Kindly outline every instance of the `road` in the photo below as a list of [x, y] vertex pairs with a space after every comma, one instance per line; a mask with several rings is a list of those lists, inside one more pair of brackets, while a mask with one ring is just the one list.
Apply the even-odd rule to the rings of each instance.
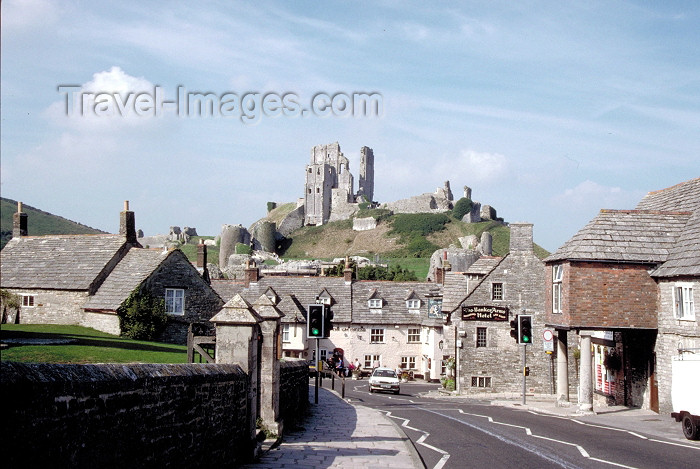
[[624, 467], [633, 468], [699, 468], [700, 464], [700, 447], [697, 443], [668, 440], [654, 436], [645, 436], [642, 431], [632, 432], [584, 422], [578, 419], [540, 414], [529, 411], [491, 405], [486, 401], [462, 399], [442, 399], [426, 396], [427, 392], [436, 390], [440, 385], [420, 383], [403, 383], [400, 395], [368, 392], [367, 381], [346, 380], [345, 398], [352, 402], [378, 409], [393, 419], [413, 442], [427, 468], [435, 469], [464, 468], [533, 468], [552, 467], [575, 468]]

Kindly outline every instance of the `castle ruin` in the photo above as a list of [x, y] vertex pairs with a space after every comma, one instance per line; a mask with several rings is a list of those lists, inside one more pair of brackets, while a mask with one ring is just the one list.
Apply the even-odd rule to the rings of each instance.
[[342, 153], [339, 144], [335, 143], [315, 146], [311, 149], [311, 162], [306, 167], [304, 198], [304, 225], [322, 225], [330, 221], [342, 220], [346, 219], [359, 210], [358, 203], [363, 202], [372, 202], [374, 187], [374, 158], [373, 149], [366, 147], [361, 147], [361, 153], [359, 187], [357, 193], [354, 192], [354, 179], [349, 167], [349, 160]]

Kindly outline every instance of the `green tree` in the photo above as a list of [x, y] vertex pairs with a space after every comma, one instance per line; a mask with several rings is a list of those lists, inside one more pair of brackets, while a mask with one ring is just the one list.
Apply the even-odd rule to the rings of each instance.
[[462, 197], [455, 203], [453, 211], [453, 215], [456, 219], [461, 220], [464, 215], [468, 214], [471, 210], [473, 205], [471, 199], [464, 197]]
[[157, 298], [137, 287], [117, 310], [120, 322], [121, 335], [130, 338], [138, 340], [154, 340], [164, 329], [168, 319], [165, 310], [165, 303], [163, 298]]

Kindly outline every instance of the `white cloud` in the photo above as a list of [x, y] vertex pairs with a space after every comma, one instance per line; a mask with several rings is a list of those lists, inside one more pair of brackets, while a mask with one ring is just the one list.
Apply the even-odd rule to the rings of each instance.
[[[55, 125], [83, 133], [103, 132], [110, 133], [127, 128], [142, 127], [147, 121], [158, 121], [154, 117], [165, 115], [166, 107], [159, 107], [156, 87], [145, 78], [131, 76], [116, 65], [108, 70], [94, 73], [91, 80], [81, 85], [63, 84], [56, 87], [61, 100], [53, 103], [45, 110], [44, 115]], [[161, 99], [173, 99], [163, 89]]]
[[468, 177], [470, 181], [481, 183], [486, 182], [495, 181], [504, 176], [507, 170], [508, 159], [505, 156], [497, 153], [479, 152], [472, 150], [463, 150], [458, 158], [454, 161], [446, 163], [454, 170], [450, 172], [447, 167], [444, 171], [448, 174], [453, 173], [455, 168], [458, 173], [464, 173], [463, 179]]
[[573, 188], [568, 189], [552, 198], [555, 204], [568, 210], [596, 210], [608, 208], [609, 209], [630, 209], [634, 207], [640, 198], [638, 194], [626, 191], [619, 187], [605, 186], [590, 180], [585, 180]]
[[55, 4], [47, 0], [3, 0], [2, 5], [2, 26], [7, 32], [30, 31], [37, 27], [45, 27], [57, 21], [59, 14], [58, 10]]

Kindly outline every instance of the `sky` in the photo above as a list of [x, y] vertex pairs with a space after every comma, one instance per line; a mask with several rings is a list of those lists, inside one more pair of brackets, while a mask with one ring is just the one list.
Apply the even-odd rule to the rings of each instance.
[[[700, 176], [700, 3], [692, 1], [490, 2], [190, 2], [2, 0], [1, 9], [1, 90], [0, 191], [1, 195], [108, 232], [117, 232], [124, 199], [136, 214], [136, 225], [147, 235], [167, 233], [170, 226], [195, 227], [200, 235], [218, 235], [223, 224], [249, 225], [265, 215], [267, 201], [292, 202], [303, 196], [304, 173], [313, 145], [339, 142], [358, 186], [360, 147], [372, 147], [375, 157], [375, 201], [388, 202], [436, 190], [449, 180], [456, 200], [469, 185], [473, 200], [493, 206], [507, 222], [534, 222], [534, 241], [553, 252], [603, 209], [632, 209], [645, 194]], [[375, 106], [355, 106], [354, 97], [371, 96]], [[197, 108], [197, 96], [209, 93], [211, 107]]]

